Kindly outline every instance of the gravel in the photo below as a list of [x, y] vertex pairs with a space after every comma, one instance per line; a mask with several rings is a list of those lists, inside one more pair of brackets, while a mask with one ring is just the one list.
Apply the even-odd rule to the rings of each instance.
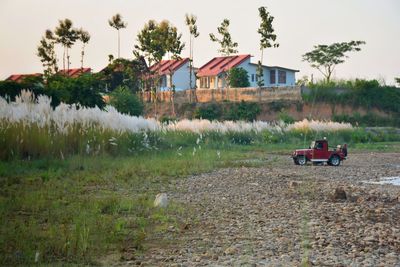
[[332, 266], [400, 266], [400, 186], [389, 185], [367, 184], [366, 180], [379, 181], [381, 177], [394, 177], [400, 174], [400, 153], [365, 153], [352, 155], [340, 167], [322, 166], [296, 166], [288, 156], [271, 155], [265, 158], [261, 167], [255, 168], [244, 167], [223, 169], [190, 177], [178, 181], [173, 191], [167, 193], [172, 202], [179, 203], [190, 211], [185, 223], [152, 240], [148, 240], [149, 246], [143, 255], [137, 256], [135, 261], [121, 261], [117, 265], [174, 266], [282, 266]]

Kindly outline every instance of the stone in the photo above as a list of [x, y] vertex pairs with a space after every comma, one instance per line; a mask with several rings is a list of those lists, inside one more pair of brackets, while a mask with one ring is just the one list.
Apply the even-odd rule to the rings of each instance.
[[236, 253], [236, 248], [232, 246], [230, 247], [229, 247], [223, 252], [227, 255], [232, 255]]
[[168, 198], [166, 193], [159, 193], [161, 194], [157, 194], [154, 202], [154, 207], [159, 207], [164, 208], [168, 206]]
[[345, 190], [344, 191], [343, 187], [337, 187], [334, 192], [332, 197], [334, 201], [335, 200], [346, 200], [347, 198], [347, 196]]

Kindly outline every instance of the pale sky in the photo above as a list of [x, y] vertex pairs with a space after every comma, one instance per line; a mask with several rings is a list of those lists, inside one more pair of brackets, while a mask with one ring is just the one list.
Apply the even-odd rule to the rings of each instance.
[[[43, 71], [40, 60], [36, 55], [37, 45], [46, 28], [55, 29], [59, 19], [70, 18], [73, 22], [75, 27], [87, 29], [92, 37], [86, 49], [85, 67], [92, 67], [96, 72], [106, 66], [109, 54], [117, 55], [117, 32], [108, 25], [108, 19], [118, 12], [128, 24], [127, 29], [121, 30], [121, 57], [131, 58], [137, 33], [149, 19], [161, 20], [166, 18], [183, 33], [183, 40], [188, 44], [188, 30], [184, 22], [185, 12], [197, 15], [200, 35], [195, 41], [194, 60], [195, 66], [200, 67], [217, 54], [218, 45], [209, 40], [209, 33], [216, 33], [216, 29], [225, 17], [231, 20], [230, 30], [233, 40], [239, 43], [239, 54], [254, 54], [253, 62], [257, 62], [260, 55], [257, 29], [259, 25], [258, 6], [266, 6], [275, 18], [274, 25], [280, 47], [264, 51], [264, 64], [281, 66], [300, 70], [296, 78], [313, 74], [317, 78], [321, 77], [317, 70], [310, 68], [307, 62], [302, 62], [301, 56], [312, 49], [313, 45], [354, 40], [367, 41], [360, 52], [349, 54], [350, 58], [336, 69], [335, 78], [375, 78], [392, 85], [395, 77], [400, 77], [400, 0], [394, 0], [221, 0], [205, 0], [199, 1], [184, 0], [0, 0], [0, 80], [14, 73], [31, 73]], [[71, 67], [80, 67], [80, 46], [78, 42], [73, 49]], [[61, 52], [59, 54], [59, 66], [62, 66]], [[181, 56], [188, 56], [187, 48]]]

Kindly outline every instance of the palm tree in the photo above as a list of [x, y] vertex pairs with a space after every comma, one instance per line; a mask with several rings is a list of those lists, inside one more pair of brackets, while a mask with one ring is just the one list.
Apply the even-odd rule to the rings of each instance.
[[189, 64], [190, 72], [189, 76], [190, 86], [190, 99], [191, 101], [192, 89], [192, 82], [193, 62], [193, 55], [194, 39], [198, 37], [199, 33], [197, 29], [196, 20], [197, 22], [197, 17], [193, 15], [190, 15], [186, 14], [185, 17], [185, 22], [186, 24], [189, 28], [190, 35], [189, 44]]
[[108, 20], [109, 25], [113, 28], [115, 28], [118, 32], [118, 58], [120, 58], [120, 32], [119, 30], [127, 27], [127, 23], [126, 23], [122, 21], [122, 17], [118, 12], [117, 14], [113, 16], [110, 20]]
[[67, 67], [69, 71], [70, 62], [69, 58], [69, 50], [75, 42], [79, 37], [78, 30], [73, 28], [73, 24], [71, 20], [69, 19], [59, 20], [59, 26], [56, 27], [55, 32], [56, 38], [56, 42], [62, 45], [64, 49], [63, 56], [63, 69], [65, 73], [65, 57], [67, 57]]
[[89, 42], [91, 37], [89, 33], [81, 28], [79, 31], [79, 39], [82, 43], [81, 60], [81, 66], [82, 70], [84, 65], [83, 63], [84, 61], [84, 57], [85, 51], [84, 53], [85, 47], [85, 45]]

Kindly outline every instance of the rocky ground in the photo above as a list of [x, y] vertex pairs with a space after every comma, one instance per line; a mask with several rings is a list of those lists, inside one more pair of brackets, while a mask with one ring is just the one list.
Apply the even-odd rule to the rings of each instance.
[[145, 254], [129, 261], [121, 261], [119, 265], [172, 266], [348, 266], [400, 266], [400, 186], [365, 184], [365, 180], [375, 181], [382, 177], [400, 176], [400, 153], [366, 153], [353, 155], [340, 167], [320, 166], [297, 166], [286, 156], [266, 156], [260, 167], [254, 168], [245, 167], [223, 169], [180, 180], [172, 187], [176, 190], [167, 193], [170, 199], [188, 208], [191, 218], [178, 227], [170, 227], [168, 233], [149, 241], [149, 245]]

